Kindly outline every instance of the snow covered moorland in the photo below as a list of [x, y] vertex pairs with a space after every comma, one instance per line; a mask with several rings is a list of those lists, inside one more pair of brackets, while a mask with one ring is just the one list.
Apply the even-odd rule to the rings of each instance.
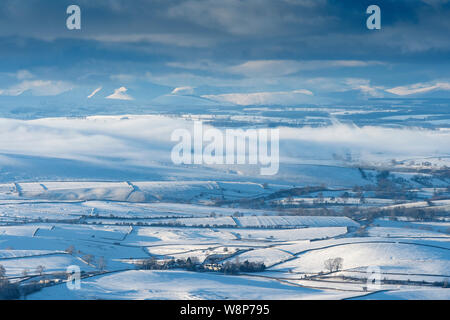
[[157, 1], [139, 0], [65, 1], [0, 0], [0, 299], [83, 299], [437, 299], [450, 300], [450, 50], [449, 31], [450, 0], [381, 0], [369, 6], [366, 1], [302, 0], [187, 0]]
[[[169, 159], [174, 142], [169, 139], [173, 128], [192, 128], [192, 117], [127, 115], [25, 120], [2, 119], [0, 146], [0, 263], [3, 277], [10, 285], [1, 293], [5, 298], [50, 299], [241, 299], [392, 299], [415, 298], [449, 299], [450, 231], [449, 149], [442, 148], [450, 137], [447, 130], [381, 127], [375, 124], [359, 127], [336, 122], [327, 126], [280, 126], [280, 171], [274, 176], [260, 176], [256, 165], [175, 165]], [[66, 283], [72, 274], [67, 274], [69, 266], [78, 266], [82, 285], [76, 291]], [[392, 143], [384, 143], [388, 137]]]

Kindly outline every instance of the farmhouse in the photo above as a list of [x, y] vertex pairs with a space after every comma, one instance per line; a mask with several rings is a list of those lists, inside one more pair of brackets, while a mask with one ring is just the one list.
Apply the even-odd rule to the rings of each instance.
[[222, 265], [218, 264], [205, 264], [204, 267], [205, 270], [216, 271], [221, 271], [222, 269]]

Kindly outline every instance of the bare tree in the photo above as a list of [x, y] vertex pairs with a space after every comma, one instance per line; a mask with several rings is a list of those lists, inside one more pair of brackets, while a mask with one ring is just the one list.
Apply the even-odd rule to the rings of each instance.
[[37, 273], [41, 276], [42, 276], [45, 270], [45, 267], [41, 265], [40, 265], [36, 267], [36, 273]]
[[334, 259], [334, 270], [337, 271], [342, 270], [343, 266], [343, 258], [339, 257]]
[[324, 265], [325, 269], [329, 272], [333, 272], [334, 266], [334, 259], [330, 258], [330, 259], [325, 260]]
[[107, 265], [106, 261], [104, 257], [100, 257], [98, 261], [98, 268], [100, 271], [104, 271], [105, 270]]
[[92, 254], [88, 254], [84, 256], [83, 259], [87, 264], [91, 264], [94, 260], [94, 256]]
[[327, 259], [324, 263], [325, 269], [329, 272], [336, 272], [343, 269], [343, 258], [337, 257], [338, 258], [333, 258]]
[[71, 255], [73, 255], [73, 254], [75, 251], [75, 247], [72, 245], [70, 246], [64, 251]]
[[0, 280], [3, 280], [6, 276], [6, 270], [3, 265], [0, 265]]

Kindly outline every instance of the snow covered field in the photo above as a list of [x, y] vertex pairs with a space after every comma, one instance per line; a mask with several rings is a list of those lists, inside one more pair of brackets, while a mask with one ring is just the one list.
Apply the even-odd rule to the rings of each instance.
[[[80, 119], [59, 118], [24, 121], [2, 120], [7, 137], [0, 141], [0, 169], [0, 262], [9, 281], [24, 286], [38, 283], [40, 291], [27, 295], [27, 299], [392, 299], [449, 299], [448, 281], [450, 277], [449, 180], [445, 170], [449, 158], [434, 154], [437, 146], [448, 140], [448, 132], [425, 131], [372, 127], [357, 128], [337, 123], [329, 127], [282, 128], [280, 171], [276, 176], [263, 178], [255, 174], [255, 169], [225, 166], [175, 166], [167, 159], [168, 135], [174, 126], [189, 127], [189, 118], [151, 116], [97, 116]], [[69, 290], [65, 283], [67, 269], [77, 265], [81, 271], [81, 290]], [[378, 267], [381, 286], [376, 288], [368, 286], [368, 267]], [[408, 160], [412, 151], [404, 143], [415, 138], [414, 160]], [[386, 146], [380, 137], [397, 137], [393, 146]], [[62, 147], [49, 150], [44, 139]], [[350, 144], [354, 146], [350, 154], [341, 146]], [[330, 267], [329, 261], [340, 260], [338, 267]], [[15, 141], [18, 131], [24, 138], [20, 141]]]
[[[448, 222], [395, 221], [377, 218], [369, 228], [367, 236], [352, 237], [352, 232], [362, 226], [348, 217], [293, 216], [277, 216], [275, 212], [261, 210], [239, 209], [239, 216], [235, 216], [236, 209], [164, 202], [134, 203], [105, 200], [66, 202], [68, 200], [35, 202], [25, 199], [15, 204], [4, 200], [2, 217], [12, 217], [21, 211], [18, 221], [0, 227], [0, 264], [7, 270], [6, 275], [15, 281], [32, 281], [30, 277], [39, 277], [39, 268], [43, 266], [43, 275], [48, 278], [60, 274], [72, 265], [77, 265], [86, 274], [93, 274], [82, 280], [82, 291], [70, 291], [64, 283], [54, 283], [27, 297], [33, 299], [239, 299], [331, 299], [354, 298], [369, 299], [432, 298], [447, 299], [447, 290], [429, 286], [448, 281], [450, 266], [450, 237], [447, 232]], [[152, 257], [164, 261], [188, 258], [206, 264], [213, 260], [220, 264], [249, 262], [264, 263], [268, 271], [255, 273], [244, 272], [240, 275], [225, 275], [218, 273], [175, 270], [145, 271], [136, 269], [136, 264]], [[380, 268], [382, 279], [399, 284], [385, 283], [373, 294], [367, 295], [365, 285], [366, 269], [371, 266]], [[338, 257], [344, 260], [341, 268], [330, 273], [325, 264], [326, 260]], [[154, 221], [154, 225], [140, 226], [139, 221]], [[77, 218], [68, 222], [67, 217]], [[16, 205], [19, 211], [11, 210]]]
[[[450, 40], [450, 0], [345, 1], [327, 0], [168, 0], [34, 1], [2, 0], [0, 10], [0, 299], [239, 299], [450, 299]], [[305, 312], [294, 303], [298, 319]]]
[[106, 299], [208, 299], [244, 299], [254, 300], [265, 299], [269, 300], [284, 299], [292, 300], [299, 299], [320, 299], [345, 298], [349, 294], [341, 293], [330, 293], [319, 290], [298, 287], [280, 283], [274, 280], [258, 279], [242, 276], [237, 277], [211, 274], [204, 274], [176, 271], [128, 271], [91, 278], [83, 283], [83, 288], [78, 291], [70, 291], [64, 284], [55, 286], [29, 296], [29, 299], [91, 299], [95, 298]]

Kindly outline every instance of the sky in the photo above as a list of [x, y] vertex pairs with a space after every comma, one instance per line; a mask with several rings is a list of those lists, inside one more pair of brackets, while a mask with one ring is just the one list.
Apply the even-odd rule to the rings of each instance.
[[[450, 30], [450, 0], [245, 0], [153, 0], [57, 0], [2, 0], [0, 7], [0, 106], [20, 101], [24, 104], [43, 104], [51, 97], [59, 97], [72, 103], [82, 103], [95, 98], [98, 104], [115, 100], [129, 103], [161, 101], [161, 97], [188, 96], [218, 103], [237, 105], [286, 105], [308, 103], [324, 103], [379, 98], [450, 97], [450, 42], [447, 37]], [[366, 8], [373, 3], [381, 7], [381, 30], [368, 30], [366, 26]], [[81, 30], [66, 29], [67, 7], [73, 3], [81, 7]], [[183, 100], [165, 99], [170, 102], [181, 104]]]

